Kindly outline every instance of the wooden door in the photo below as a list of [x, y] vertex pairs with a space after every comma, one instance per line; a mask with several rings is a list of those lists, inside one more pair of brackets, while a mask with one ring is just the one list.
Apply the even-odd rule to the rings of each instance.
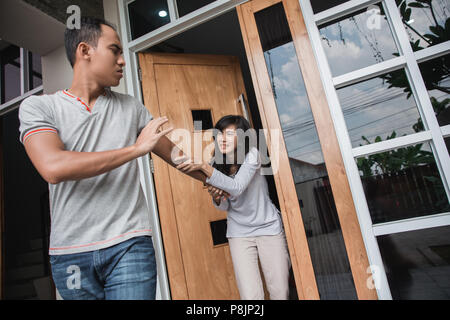
[[[227, 213], [214, 208], [211, 198], [201, 183], [171, 167], [157, 156], [153, 156], [155, 172], [154, 176], [160, 221], [172, 298], [177, 299], [239, 299], [228, 243], [213, 244], [212, 222], [224, 223]], [[142, 85], [145, 104], [154, 117], [167, 116], [171, 125], [178, 129], [186, 129], [186, 131], [175, 130], [167, 136], [186, 153], [191, 152], [191, 157], [205, 154], [204, 161], [211, 154], [212, 138], [212, 130], [202, 130], [194, 129], [194, 121], [197, 116], [204, 120], [202, 124], [204, 129], [209, 116], [213, 125], [223, 116], [230, 114], [244, 115], [238, 97], [242, 94], [246, 95], [238, 58], [230, 56], [178, 54], [166, 54], [140, 53], [139, 58], [142, 74]], [[183, 133], [189, 136], [182, 139]]]

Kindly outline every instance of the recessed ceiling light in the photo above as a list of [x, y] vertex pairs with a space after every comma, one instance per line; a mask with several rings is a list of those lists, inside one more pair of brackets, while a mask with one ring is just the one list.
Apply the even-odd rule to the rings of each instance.
[[159, 11], [158, 15], [161, 17], [166, 17], [167, 16], [167, 12], [164, 10], [160, 10], [162, 11]]

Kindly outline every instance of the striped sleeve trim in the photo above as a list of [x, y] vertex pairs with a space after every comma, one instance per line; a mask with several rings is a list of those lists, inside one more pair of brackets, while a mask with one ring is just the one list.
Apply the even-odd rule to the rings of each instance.
[[57, 130], [52, 128], [40, 128], [38, 129], [32, 130], [28, 132], [24, 135], [23, 142], [25, 142], [27, 138], [35, 134], [43, 132], [50, 132], [57, 133]]

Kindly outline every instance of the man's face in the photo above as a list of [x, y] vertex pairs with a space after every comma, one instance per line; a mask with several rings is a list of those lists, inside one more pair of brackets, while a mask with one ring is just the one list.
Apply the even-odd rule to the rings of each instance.
[[101, 25], [102, 30], [102, 34], [98, 40], [97, 48], [91, 47], [90, 51], [91, 55], [90, 66], [89, 66], [93, 76], [97, 83], [104, 87], [116, 86], [120, 84], [120, 80], [123, 76], [123, 67], [126, 65], [122, 53], [122, 47], [118, 36], [115, 30], [110, 27], [105, 25]]

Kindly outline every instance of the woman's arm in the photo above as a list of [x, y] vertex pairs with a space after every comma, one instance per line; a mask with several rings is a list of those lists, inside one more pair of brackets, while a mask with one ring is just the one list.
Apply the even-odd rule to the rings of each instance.
[[248, 185], [253, 178], [257, 169], [260, 168], [261, 164], [258, 151], [256, 148], [253, 148], [247, 155], [245, 160], [238, 171], [234, 178], [232, 178], [222, 173], [208, 164], [203, 164], [203, 169], [202, 170], [207, 176], [206, 183], [221, 189], [227, 192], [232, 196], [236, 197], [243, 193], [246, 189]]
[[228, 197], [223, 195], [223, 191], [219, 189], [209, 185], [208, 190], [209, 194], [212, 196], [213, 204], [216, 208], [220, 210], [227, 211], [229, 207], [229, 204]]

